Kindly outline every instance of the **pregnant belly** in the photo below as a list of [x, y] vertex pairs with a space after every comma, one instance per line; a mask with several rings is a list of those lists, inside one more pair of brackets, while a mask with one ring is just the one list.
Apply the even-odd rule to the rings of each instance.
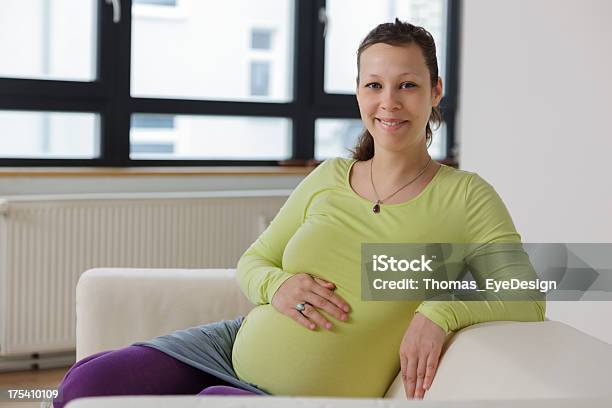
[[413, 302], [359, 302], [354, 304], [348, 322], [341, 322], [329, 317], [334, 326], [330, 331], [318, 328], [313, 332], [276, 311], [270, 304], [255, 307], [245, 319], [237, 335], [233, 348], [232, 357], [234, 369], [241, 380], [251, 383], [274, 395], [382, 397], [399, 371], [398, 351], [401, 340], [416, 306]]

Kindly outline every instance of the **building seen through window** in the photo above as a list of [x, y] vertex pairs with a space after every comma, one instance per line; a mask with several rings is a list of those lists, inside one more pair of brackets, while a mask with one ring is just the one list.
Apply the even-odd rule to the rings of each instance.
[[132, 4], [144, 4], [151, 5], [170, 6], [176, 6], [176, 4], [177, 0], [132, 0]]

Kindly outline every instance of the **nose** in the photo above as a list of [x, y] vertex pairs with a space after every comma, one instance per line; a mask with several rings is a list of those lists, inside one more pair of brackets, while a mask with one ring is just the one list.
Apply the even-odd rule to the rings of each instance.
[[399, 94], [394, 89], [388, 88], [381, 95], [381, 99], [380, 106], [382, 110], [389, 111], [395, 111], [402, 108], [401, 103], [399, 98]]

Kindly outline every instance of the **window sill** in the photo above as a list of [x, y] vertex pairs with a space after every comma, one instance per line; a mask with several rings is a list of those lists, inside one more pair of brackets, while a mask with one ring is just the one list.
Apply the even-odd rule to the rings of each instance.
[[[0, 167], [0, 177], [129, 177], [152, 176], [156, 177], [165, 176], [171, 177], [184, 176], [306, 176], [321, 162], [313, 160], [308, 161], [284, 161], [281, 166], [257, 167], [242, 166], [194, 167], [119, 167], [115, 168], [109, 167], [52, 167]], [[451, 167], [458, 168], [458, 163], [453, 160], [436, 160]]]

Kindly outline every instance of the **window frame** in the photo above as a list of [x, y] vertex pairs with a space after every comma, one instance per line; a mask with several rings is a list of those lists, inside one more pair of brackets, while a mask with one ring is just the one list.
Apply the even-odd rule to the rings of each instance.
[[[33, 79], [0, 78], [0, 110], [12, 110], [58, 112], [84, 112], [100, 114], [100, 157], [92, 159], [11, 158], [0, 158], [0, 166], [106, 167], [195, 166], [269, 166], [305, 164], [314, 159], [315, 121], [320, 118], [351, 119], [360, 117], [356, 99], [353, 95], [326, 94], [323, 87], [325, 40], [323, 36], [324, 24], [319, 20], [320, 10], [325, 8], [325, 0], [294, 0], [293, 100], [289, 102], [250, 102], [132, 97], [130, 93], [132, 0], [120, 0], [121, 18], [117, 24], [113, 22], [113, 8], [103, 0], [97, 0], [98, 24], [97, 51], [97, 79], [91, 82]], [[292, 121], [292, 158], [287, 161], [265, 160], [222, 160], [130, 159], [130, 138], [131, 114], [156, 114], [243, 116], [288, 118]], [[457, 107], [459, 47], [460, 0], [448, 0], [445, 94], [440, 105], [447, 128], [446, 158], [442, 162], [455, 164], [455, 119]]]

